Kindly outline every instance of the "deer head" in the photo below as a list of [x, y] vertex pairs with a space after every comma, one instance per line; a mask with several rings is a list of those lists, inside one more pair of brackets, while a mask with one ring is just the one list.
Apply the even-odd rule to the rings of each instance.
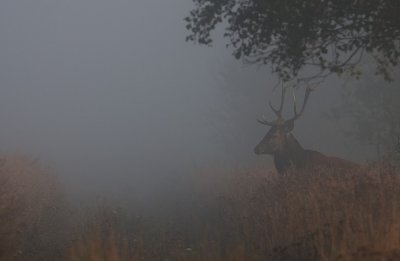
[[257, 155], [264, 154], [270, 154], [274, 155], [285, 152], [289, 147], [295, 145], [300, 146], [294, 138], [291, 133], [294, 127], [294, 123], [303, 113], [307, 103], [310, 94], [313, 89], [309, 87], [307, 87], [304, 98], [303, 104], [300, 110], [301, 111], [297, 111], [295, 96], [293, 94], [294, 106], [294, 116], [286, 121], [282, 116], [282, 112], [284, 104], [285, 96], [287, 87], [282, 87], [282, 91], [280, 104], [279, 109], [274, 108], [270, 99], [269, 105], [273, 112], [276, 114], [277, 118], [275, 121], [269, 121], [264, 118], [264, 116], [262, 120], [258, 119], [258, 122], [264, 125], [270, 126], [270, 129], [260, 143], [255, 147], [254, 151]]

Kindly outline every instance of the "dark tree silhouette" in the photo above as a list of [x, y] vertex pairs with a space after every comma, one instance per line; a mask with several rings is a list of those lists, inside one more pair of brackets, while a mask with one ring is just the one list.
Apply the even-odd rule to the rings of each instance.
[[[224, 36], [230, 40], [227, 46], [233, 47], [233, 54], [236, 58], [248, 63], [267, 64], [271, 65], [272, 71], [278, 74], [279, 78], [284, 81], [295, 79], [307, 81], [324, 78], [329, 74], [346, 72], [353, 76], [358, 77], [361, 73], [359, 65], [361, 60], [365, 54], [371, 56], [376, 65], [376, 72], [384, 76], [385, 80], [390, 80], [390, 68], [398, 65], [400, 54], [400, 0], [245, 0], [193, 0], [195, 7], [185, 19], [187, 29], [191, 32], [185, 40], [211, 46], [213, 39], [212, 33], [219, 24], [225, 27]], [[307, 67], [313, 67], [309, 76], [303, 75], [300, 71]]]

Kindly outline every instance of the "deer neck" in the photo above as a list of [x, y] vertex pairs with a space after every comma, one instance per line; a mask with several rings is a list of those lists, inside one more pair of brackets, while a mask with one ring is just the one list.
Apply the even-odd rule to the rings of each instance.
[[305, 151], [298, 141], [294, 138], [292, 134], [289, 134], [287, 141], [283, 149], [274, 153], [274, 162], [275, 166], [279, 173], [281, 173], [292, 167], [293, 168], [300, 168], [304, 166], [305, 160]]

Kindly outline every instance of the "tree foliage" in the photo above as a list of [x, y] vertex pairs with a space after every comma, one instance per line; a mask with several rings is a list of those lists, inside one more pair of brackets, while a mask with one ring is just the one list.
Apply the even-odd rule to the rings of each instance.
[[[295, 79], [307, 81], [323, 78], [332, 73], [340, 74], [346, 72], [357, 77], [361, 74], [359, 64], [365, 54], [371, 56], [376, 65], [376, 72], [383, 75], [386, 80], [390, 80], [390, 68], [398, 65], [400, 57], [400, 2], [396, 0], [249, 0], [193, 0], [195, 6], [185, 19], [187, 28], [190, 32], [186, 40], [205, 45], [211, 45], [214, 37], [212, 33], [218, 25], [225, 26], [224, 37], [229, 39], [227, 46], [232, 47], [234, 56], [248, 63], [263, 64], [271, 65], [272, 71], [278, 74], [279, 78], [284, 81]], [[302, 70], [308, 67], [314, 67], [309, 76], [302, 75]]]

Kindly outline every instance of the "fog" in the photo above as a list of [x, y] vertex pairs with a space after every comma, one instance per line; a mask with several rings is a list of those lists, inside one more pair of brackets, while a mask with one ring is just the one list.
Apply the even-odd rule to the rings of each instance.
[[[247, 66], [233, 59], [222, 39], [209, 48], [185, 42], [186, 31], [183, 19], [192, 6], [190, 1], [176, 0], [169, 1], [153, 0], [128, 1], [82, 0], [55, 1], [51, 0], [21, 1], [3, 0], [0, 4], [0, 33], [2, 40], [0, 48], [0, 146], [2, 154], [21, 154], [36, 158], [52, 168], [73, 195], [105, 195], [118, 198], [150, 196], [157, 191], [168, 191], [169, 186], [179, 184], [181, 180], [201, 170], [214, 167], [247, 168], [263, 165], [272, 167], [270, 156], [254, 156], [253, 149], [268, 129], [255, 121], [260, 115], [273, 116], [268, 110], [267, 102], [270, 97], [277, 102], [280, 94], [272, 91], [277, 79], [270, 74], [268, 68]], [[344, 136], [339, 125], [324, 116], [340, 98], [343, 79], [332, 78], [314, 92], [303, 117], [297, 121], [294, 134], [305, 148], [312, 148], [329, 155], [334, 155], [361, 161], [370, 156], [369, 152]]]

